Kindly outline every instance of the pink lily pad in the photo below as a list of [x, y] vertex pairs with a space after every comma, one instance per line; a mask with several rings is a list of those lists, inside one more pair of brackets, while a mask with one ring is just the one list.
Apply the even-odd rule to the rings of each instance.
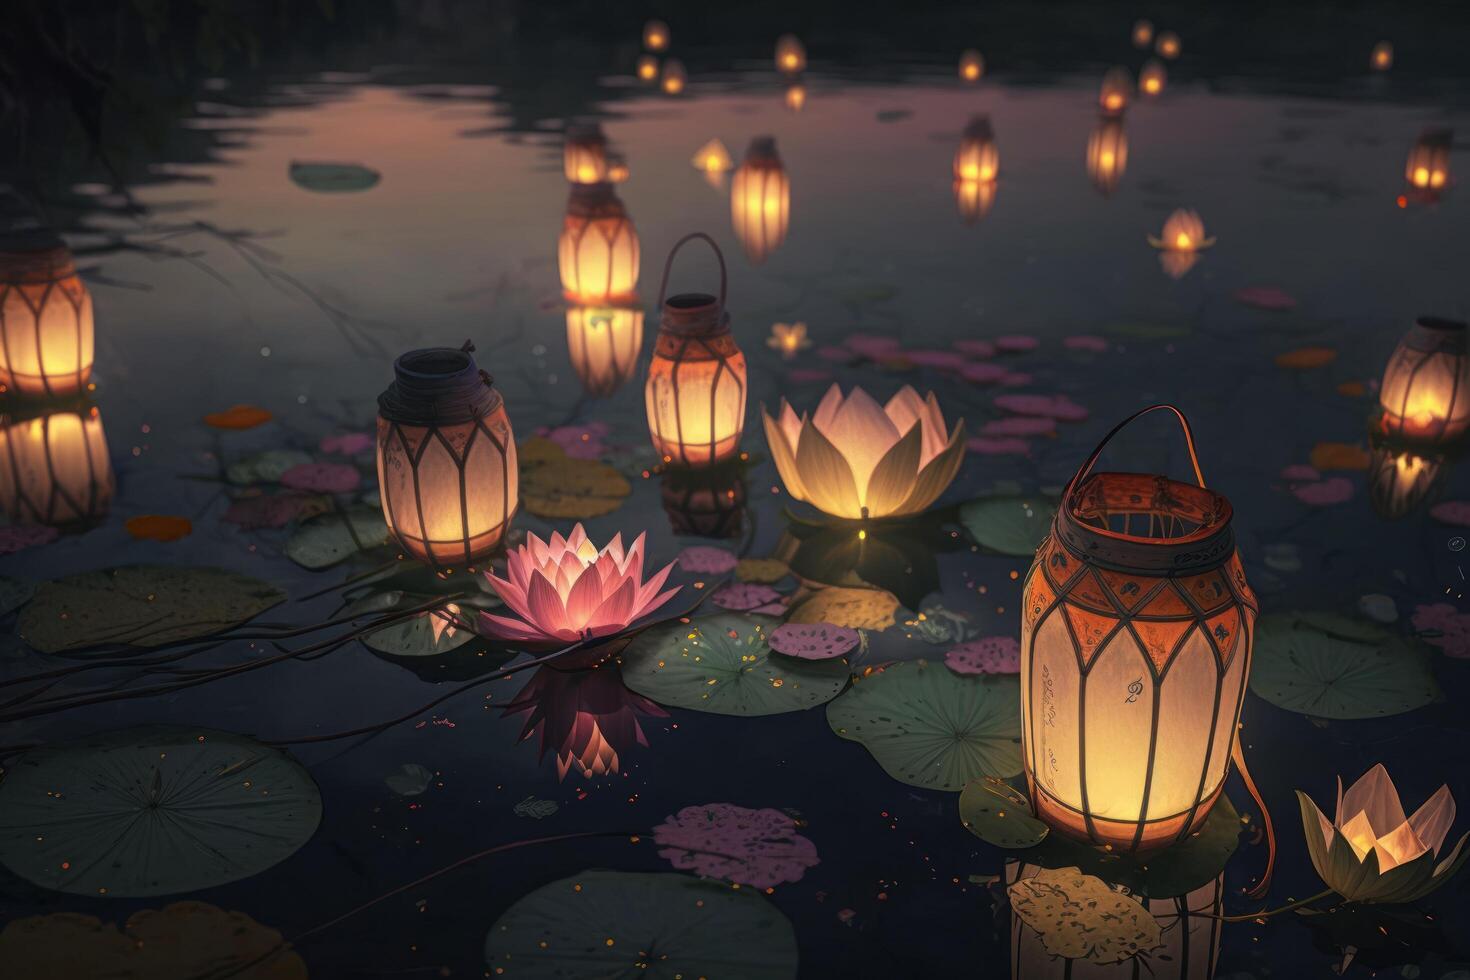
[[1004, 367], [998, 364], [987, 362], [977, 362], [964, 365], [960, 370], [960, 374], [963, 379], [974, 383], [985, 384], [997, 383], [1009, 376], [1010, 372]]
[[902, 356], [912, 364], [918, 367], [925, 367], [943, 370], [957, 370], [965, 366], [968, 362], [965, 356], [959, 352], [947, 350], [929, 350], [908, 350], [903, 352]]
[[1004, 387], [1022, 387], [1031, 384], [1033, 380], [1033, 376], [1029, 373], [1017, 372], [1009, 372], [1000, 378], [998, 383]]
[[817, 849], [811, 840], [796, 832], [795, 820], [783, 812], [770, 808], [755, 810], [725, 803], [685, 807], [654, 828], [653, 836], [661, 857], [683, 870], [690, 870], [705, 876], [763, 889], [799, 880], [807, 869], [819, 864]]
[[715, 591], [710, 597], [711, 603], [722, 608], [737, 611], [753, 611], [773, 603], [781, 598], [781, 594], [769, 585], [758, 583], [737, 583], [728, 584]]
[[847, 364], [857, 360], [859, 356], [855, 351], [842, 346], [826, 345], [816, 349], [815, 353], [818, 358], [830, 362]]
[[902, 347], [901, 341], [897, 337], [866, 334], [852, 334], [845, 338], [844, 342], [845, 346], [863, 356], [876, 360], [896, 354]]
[[1470, 501], [1446, 501], [1434, 505], [1429, 510], [1429, 515], [1434, 519], [1445, 524], [1457, 526], [1470, 526]]
[[576, 459], [599, 459], [608, 451], [601, 439], [610, 432], [610, 428], [606, 423], [594, 422], [584, 426], [567, 426], [538, 429], [536, 434], [545, 437], [559, 446], [568, 457]]
[[1281, 478], [1290, 481], [1310, 482], [1320, 480], [1322, 475], [1316, 468], [1308, 464], [1290, 464], [1281, 471]]
[[234, 524], [245, 530], [282, 527], [294, 520], [311, 516], [330, 503], [327, 499], [300, 493], [291, 492], [271, 495], [262, 494], [238, 498], [232, 501], [221, 520], [226, 523]]
[[1103, 353], [1109, 350], [1110, 344], [1106, 338], [1094, 335], [1074, 335], [1064, 339], [1063, 344], [1067, 349], [1097, 353]]
[[985, 436], [1033, 436], [1052, 435], [1056, 430], [1056, 419], [1040, 416], [1015, 416], [986, 422], [981, 429], [981, 434]]
[[981, 455], [1025, 455], [1029, 453], [1030, 445], [1025, 439], [1013, 437], [994, 437], [978, 436], [967, 439], [966, 444], [967, 450]]
[[945, 656], [945, 664], [956, 674], [993, 674], [1016, 673], [1020, 671], [1020, 648], [1017, 640], [1010, 637], [994, 636], [959, 644], [948, 651]]
[[755, 614], [777, 617], [785, 616], [788, 611], [788, 607], [786, 603], [786, 598], [784, 595], [780, 600], [765, 604], [749, 610], [750, 613]]
[[1459, 659], [1470, 658], [1470, 614], [1461, 612], [1450, 604], [1439, 603], [1430, 605], [1418, 605], [1412, 616], [1412, 623], [1416, 631], [1439, 635], [1428, 635], [1421, 637], [1425, 642], [1441, 648], [1447, 656]]
[[767, 641], [772, 650], [784, 655], [807, 660], [824, 660], [840, 657], [851, 651], [858, 645], [860, 637], [855, 629], [824, 623], [807, 624], [784, 624], [771, 631], [767, 636]]
[[1280, 288], [1272, 286], [1251, 286], [1238, 289], [1234, 295], [1236, 301], [1244, 305], [1263, 310], [1277, 312], [1283, 312], [1295, 309], [1298, 303], [1292, 296]]
[[1016, 394], [999, 396], [994, 399], [995, 405], [1001, 409], [1021, 415], [1049, 417], [1056, 420], [1077, 422], [1085, 420], [1090, 415], [1086, 408], [1073, 402], [1066, 395], [1037, 395]]
[[970, 358], [985, 359], [993, 357], [998, 353], [995, 344], [988, 340], [967, 338], [955, 341], [952, 346], [956, 350]]
[[1344, 477], [1333, 477], [1319, 482], [1303, 484], [1292, 488], [1292, 492], [1301, 502], [1314, 506], [1329, 506], [1345, 502], [1353, 497], [1354, 487], [1352, 481]]
[[360, 485], [361, 475], [354, 466], [336, 463], [303, 463], [289, 469], [282, 474], [280, 482], [283, 486], [298, 490], [325, 493], [346, 493], [354, 490]]
[[814, 383], [832, 380], [832, 373], [826, 369], [816, 368], [794, 368], [788, 372], [787, 376], [789, 381], [794, 384]]
[[355, 432], [324, 437], [320, 442], [320, 450], [324, 453], [347, 456], [353, 456], [373, 450], [377, 442], [373, 435], [366, 433]]
[[676, 559], [681, 569], [692, 574], [702, 574], [721, 575], [733, 570], [739, 562], [736, 555], [725, 549], [717, 547], [700, 545], [684, 548]]
[[994, 345], [998, 351], [1009, 353], [1027, 352], [1037, 349], [1040, 345], [1040, 340], [1032, 336], [1015, 334], [1016, 335], [1002, 335], [994, 339]]
[[11, 554], [28, 548], [46, 544], [56, 539], [60, 535], [57, 528], [46, 526], [0, 526], [0, 554]]

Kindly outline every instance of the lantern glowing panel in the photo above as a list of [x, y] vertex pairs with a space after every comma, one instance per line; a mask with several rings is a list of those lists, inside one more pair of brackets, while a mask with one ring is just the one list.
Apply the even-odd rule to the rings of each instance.
[[1122, 118], [1103, 118], [1089, 136], [1086, 152], [1086, 170], [1093, 184], [1103, 195], [1109, 195], [1117, 189], [1126, 170], [1128, 149]]
[[787, 34], [778, 38], [775, 48], [775, 63], [778, 71], [787, 75], [793, 75], [801, 73], [806, 67], [806, 52], [802, 43], [795, 35]]
[[1443, 458], [1421, 454], [1413, 450], [1389, 445], [1375, 445], [1371, 453], [1367, 479], [1370, 501], [1375, 512], [1387, 520], [1397, 520], [1416, 510], [1426, 501], [1437, 485], [1445, 469]]
[[638, 236], [632, 222], [610, 184], [574, 185], [570, 196], [558, 246], [558, 256], [562, 286], [568, 303], [599, 306], [625, 304], [634, 300], [639, 271], [640, 253]]
[[1154, 25], [1148, 19], [1140, 19], [1132, 26], [1131, 39], [1135, 48], [1146, 49], [1154, 42]]
[[1129, 95], [1134, 86], [1132, 77], [1126, 68], [1114, 67], [1105, 73], [1099, 92], [1099, 107], [1105, 116], [1119, 116], [1126, 109]]
[[651, 19], [645, 23], [643, 31], [643, 44], [648, 50], [657, 52], [665, 50], [669, 45], [671, 36], [668, 25], [663, 21], [656, 19]]
[[661, 78], [661, 86], [663, 93], [671, 95], [677, 95], [683, 92], [687, 83], [687, 74], [681, 61], [671, 58], [664, 63]]
[[1182, 43], [1179, 35], [1171, 31], [1165, 31], [1157, 34], [1156, 45], [1156, 51], [1163, 58], [1172, 60], [1178, 57], [1182, 49]]
[[1151, 59], [1141, 69], [1138, 86], [1139, 91], [1146, 96], [1155, 97], [1163, 93], [1167, 80], [1167, 71], [1163, 64], [1157, 60]]
[[1382, 411], [1379, 427], [1383, 434], [1420, 445], [1441, 445], [1461, 438], [1470, 426], [1470, 357], [1467, 353], [1467, 325], [1463, 322], [1433, 317], [1421, 317], [1400, 341], [1389, 360], [1380, 386], [1379, 399]]
[[[712, 239], [701, 232], [683, 237], [670, 252], [660, 293], [661, 324], [645, 388], [645, 402], [651, 442], [664, 462], [683, 467], [708, 467], [737, 455], [746, 411], [747, 379], [745, 358], [730, 333], [729, 316], [725, 309], [726, 277], [723, 257]], [[683, 245], [696, 238], [706, 241], [718, 256], [721, 272], [720, 297], [699, 293], [683, 293], [665, 298], [672, 260]]]
[[606, 138], [597, 124], [569, 126], [565, 136], [563, 157], [565, 179], [572, 184], [593, 184], [606, 182], [608, 178], [608, 154]]
[[753, 264], [761, 264], [785, 241], [790, 221], [790, 182], [772, 137], [758, 137], [751, 142], [740, 166], [734, 174], [731, 192], [731, 210], [733, 231]]
[[639, 81], [651, 82], [657, 79], [660, 71], [657, 57], [650, 55], [643, 55], [638, 58], [636, 65], [636, 73]]
[[1184, 430], [1198, 486], [1176, 482], [1159, 475], [1091, 471], [1099, 453], [1121, 426], [1113, 430], [1073, 478], [1024, 583], [1022, 612], [1023, 761], [1037, 815], [1060, 834], [1126, 852], [1148, 852], [1183, 839], [1199, 827], [1223, 789], [1249, 667], [1257, 604], [1235, 549], [1229, 501], [1204, 487], [1187, 422], [1173, 406], [1153, 406], [1123, 422], [1162, 407], [1174, 412]]
[[1427, 131], [1418, 138], [1407, 159], [1405, 170], [1405, 180], [1410, 188], [1417, 191], [1437, 192], [1443, 190], [1449, 181], [1450, 169], [1450, 155], [1453, 135], [1451, 130], [1438, 129]]
[[106, 515], [114, 492], [114, 477], [100, 414], [95, 406], [85, 405], [56, 409], [24, 417], [0, 417], [0, 509], [13, 524], [63, 526], [88, 523]]
[[395, 361], [395, 381], [380, 395], [377, 428], [377, 461], [382, 511], [389, 530], [407, 556], [438, 568], [465, 568], [483, 560], [497, 549], [518, 506], [518, 464], [514, 438], [503, 401], [488, 375], [477, 368], [468, 343], [463, 349], [431, 348], [408, 352]]
[[71, 253], [61, 241], [50, 234], [36, 230], [0, 240], [0, 391], [33, 398], [58, 398], [81, 394], [90, 378], [94, 353], [93, 307], [90, 294], [76, 272]]
[[613, 393], [636, 374], [643, 341], [643, 310], [633, 307], [572, 306], [567, 312], [566, 319], [568, 348], [572, 365], [587, 394], [596, 397], [604, 397]]
[[961, 55], [959, 62], [959, 77], [966, 82], [977, 82], [984, 74], [984, 60], [979, 51], [972, 49], [966, 49]]
[[998, 150], [988, 117], [974, 117], [964, 131], [960, 145], [954, 156], [953, 171], [956, 180], [986, 182], [994, 181], [998, 175]]
[[1381, 41], [1375, 44], [1370, 54], [1370, 69], [1377, 71], [1386, 71], [1392, 68], [1394, 57], [1393, 45], [1387, 41]]

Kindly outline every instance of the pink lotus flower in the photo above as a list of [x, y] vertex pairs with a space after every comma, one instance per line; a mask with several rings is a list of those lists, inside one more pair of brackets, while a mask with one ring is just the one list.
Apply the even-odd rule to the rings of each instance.
[[507, 553], [507, 579], [486, 573], [491, 587], [519, 619], [481, 612], [480, 631], [492, 638], [536, 645], [551, 646], [618, 634], [638, 619], [665, 604], [680, 588], [659, 592], [673, 566], [668, 565], [644, 582], [642, 578], [645, 535], [640, 535], [626, 552], [618, 535], [599, 553], [579, 523], [565, 539], [555, 532], [548, 543], [529, 533], [526, 544]]

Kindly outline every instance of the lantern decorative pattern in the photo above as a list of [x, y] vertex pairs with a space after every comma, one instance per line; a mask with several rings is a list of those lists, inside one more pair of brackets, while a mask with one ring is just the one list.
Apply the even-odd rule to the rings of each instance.
[[1152, 22], [1146, 19], [1139, 19], [1133, 26], [1131, 32], [1131, 39], [1135, 48], [1146, 49], [1154, 42], [1154, 26]]
[[739, 167], [734, 174], [731, 192], [731, 210], [733, 230], [752, 264], [761, 264], [785, 241], [790, 221], [790, 182], [772, 137], [760, 137], [752, 140]]
[[1444, 445], [1460, 438], [1470, 426], [1470, 353], [1467, 349], [1467, 326], [1464, 322], [1432, 317], [1421, 317], [1399, 342], [1386, 366], [1379, 393], [1382, 412], [1378, 427], [1384, 435], [1420, 445]]
[[[644, 394], [652, 446], [666, 463], [684, 467], [709, 467], [737, 455], [746, 412], [747, 378], [745, 357], [732, 337], [725, 305], [727, 283], [723, 255], [710, 236], [697, 232], [683, 237], [670, 252], [660, 289], [661, 322]], [[697, 238], [709, 243], [719, 261], [721, 282], [719, 298], [698, 292], [665, 297], [673, 259], [682, 245]]]
[[13, 524], [61, 527], [89, 523], [106, 515], [116, 486], [99, 409], [86, 403], [59, 409], [52, 408], [33, 415], [0, 418], [0, 508]]
[[473, 346], [467, 343], [461, 348], [429, 348], [408, 352], [395, 360], [395, 379], [380, 396], [377, 429], [377, 461], [382, 510], [389, 530], [407, 556], [438, 568], [465, 568], [483, 560], [500, 545], [518, 505], [518, 464], [513, 432], [501, 397], [488, 374], [479, 370], [472, 356]]
[[1126, 68], [1114, 67], [1106, 72], [1101, 84], [1099, 94], [1099, 106], [1105, 116], [1120, 116], [1127, 107], [1129, 94], [1134, 86], [1133, 79]]
[[1103, 195], [1110, 195], [1117, 189], [1126, 170], [1128, 154], [1128, 145], [1122, 119], [1118, 118], [1103, 118], [1089, 136], [1086, 151], [1086, 170], [1093, 184]]
[[1448, 183], [1450, 172], [1450, 155], [1453, 136], [1452, 131], [1443, 129], [1425, 131], [1417, 140], [1407, 159], [1405, 169], [1405, 181], [1409, 188], [1415, 191], [1435, 193], [1443, 190]]
[[960, 78], [967, 82], [976, 82], [984, 75], [984, 60], [980, 52], [974, 49], [968, 49], [961, 53], [958, 69]]
[[609, 163], [607, 140], [601, 128], [596, 124], [570, 126], [566, 131], [563, 152], [564, 173], [567, 181], [575, 185], [597, 184], [609, 181], [608, 172]]
[[610, 184], [574, 185], [569, 199], [558, 248], [560, 274], [565, 296], [571, 304], [598, 306], [626, 304], [635, 301], [640, 259], [639, 241], [634, 225]]
[[644, 310], [634, 307], [573, 306], [568, 309], [566, 319], [568, 348], [572, 365], [586, 393], [595, 397], [606, 397], [615, 391], [636, 374], [643, 341]]
[[742, 534], [748, 493], [742, 465], [738, 460], [728, 464], [701, 471], [670, 469], [661, 476], [661, 500], [673, 533], [682, 536], [697, 536], [714, 539], [729, 539]]
[[1156, 40], [1156, 51], [1163, 58], [1172, 60], [1178, 57], [1182, 49], [1182, 43], [1178, 34], [1172, 31], [1165, 31], [1158, 34]]
[[77, 274], [70, 251], [56, 236], [40, 231], [21, 234], [0, 242], [0, 391], [31, 398], [61, 398], [81, 394], [91, 375], [94, 352], [93, 306], [89, 292]]
[[[1182, 839], [1201, 825], [1224, 786], [1248, 672], [1257, 606], [1234, 545], [1229, 501], [1204, 486], [1188, 423], [1176, 407], [1157, 404], [1130, 417], [1109, 433], [1071, 481], [1060, 503], [1051, 532], [1038, 551], [1023, 588], [1021, 671], [1023, 694], [1023, 761], [1037, 815], [1061, 834], [1126, 852], [1148, 852]], [[1091, 471], [1104, 446], [1129, 422], [1156, 409], [1172, 410], [1183, 428], [1198, 487], [1154, 475]]]
[[1425, 503], [1435, 490], [1446, 468], [1443, 457], [1422, 454], [1412, 449], [1383, 444], [1375, 444], [1372, 450], [1367, 475], [1369, 498], [1374, 511], [1387, 520], [1397, 520], [1416, 510]]
[[1393, 45], [1387, 41], [1381, 41], [1375, 44], [1370, 54], [1370, 68], [1376, 71], [1387, 71], [1393, 66], [1394, 52]]
[[806, 52], [802, 43], [795, 35], [787, 34], [778, 38], [775, 48], [775, 63], [779, 72], [788, 75], [797, 75], [806, 69]]
[[687, 74], [681, 60], [670, 58], [663, 65], [661, 76], [661, 88], [664, 93], [670, 95], [677, 95], [683, 92], [687, 83]]
[[1167, 80], [1167, 71], [1164, 65], [1158, 60], [1150, 59], [1141, 69], [1138, 86], [1139, 91], [1146, 96], [1155, 97], [1163, 93]]
[[657, 52], [665, 50], [669, 45], [671, 36], [668, 25], [660, 19], [651, 19], [645, 23], [643, 31], [643, 43], [646, 49]]

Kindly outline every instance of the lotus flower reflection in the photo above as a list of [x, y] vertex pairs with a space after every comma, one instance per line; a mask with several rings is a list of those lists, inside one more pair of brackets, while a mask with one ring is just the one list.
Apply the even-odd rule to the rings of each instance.
[[487, 572], [488, 583], [518, 618], [480, 613], [480, 631], [491, 638], [532, 645], [551, 646], [618, 634], [638, 619], [664, 605], [679, 589], [659, 591], [673, 567], [669, 564], [646, 581], [642, 580], [645, 536], [641, 534], [626, 551], [619, 534], [599, 552], [579, 523], [566, 538], [555, 532], [547, 543], [530, 533], [525, 544], [508, 552], [506, 579]]
[[846, 396], [833, 384], [811, 417], [797, 415], [783, 399], [778, 420], [762, 410], [768, 444], [786, 489], [796, 499], [806, 501], [832, 516], [850, 519], [875, 519], [916, 514], [930, 506], [948, 486], [959, 470], [964, 450], [963, 420], [950, 433], [933, 393], [923, 399], [908, 385], [882, 406], [859, 387]]
[[1349, 901], [1396, 903], [1414, 902], [1444, 883], [1470, 854], [1461, 853], [1469, 833], [1462, 837], [1446, 858], [1436, 863], [1457, 811], [1448, 786], [1443, 786], [1410, 817], [1406, 818], [1397, 791], [1382, 763], [1373, 767], [1344, 794], [1340, 778], [1335, 820], [1330, 823], [1311, 799], [1298, 790], [1306, 840], [1314, 867], [1326, 884]]

